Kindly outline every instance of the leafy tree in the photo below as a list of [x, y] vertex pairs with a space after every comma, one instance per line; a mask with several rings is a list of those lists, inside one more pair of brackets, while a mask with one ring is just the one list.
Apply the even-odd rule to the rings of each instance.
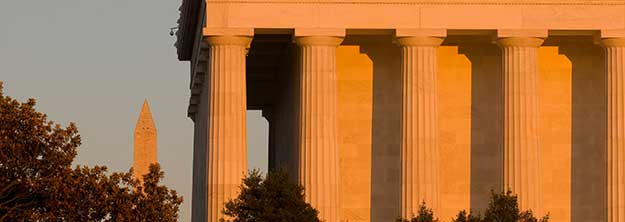
[[[491, 199], [489, 203], [489, 206], [485, 213], [484, 222], [516, 222], [520, 221], [525, 222], [538, 222], [539, 220], [535, 218], [531, 210], [527, 210], [521, 212], [518, 206], [518, 201], [517, 196], [512, 194], [513, 193], [509, 190], [504, 193], [496, 193], [493, 191], [491, 191]], [[539, 221], [546, 222], [550, 219], [548, 214]]]
[[36, 101], [32, 99], [22, 103], [3, 94], [1, 81], [0, 83], [0, 221], [177, 221], [179, 204], [183, 201], [175, 191], [158, 184], [164, 175], [157, 163], [151, 166], [148, 174], [144, 176], [144, 183], [140, 185], [138, 180], [133, 179], [132, 172], [107, 174], [107, 168], [100, 166], [93, 167], [79, 166], [73, 168], [71, 166], [81, 142], [76, 125], [71, 123], [66, 128], [47, 120], [46, 115], [35, 110]]
[[481, 214], [478, 213], [477, 215], [473, 214], [473, 212], [470, 212], [468, 215], [466, 210], [461, 210], [463, 211], [460, 211], [456, 217], [457, 218], [452, 219], [453, 222], [481, 222], [482, 220]]
[[518, 201], [517, 196], [513, 195], [511, 191], [508, 191], [504, 193], [496, 193], [491, 190], [491, 198], [487, 209], [485, 212], [483, 219], [479, 213], [476, 217], [473, 213], [467, 216], [467, 212], [464, 210], [459, 212], [459, 214], [452, 220], [455, 222], [540, 222], [548, 222], [549, 218], [548, 214], [539, 220], [540, 219], [535, 218], [531, 210], [521, 211], [518, 206]]
[[426, 203], [422, 202], [419, 209], [418, 214], [409, 219], [405, 218], [399, 218], [395, 221], [400, 222], [438, 222], [438, 219], [435, 219], [433, 211], [429, 208], [427, 208]]
[[290, 181], [286, 170], [282, 169], [274, 172], [270, 171], [264, 179], [258, 170], [251, 171], [247, 177], [242, 180], [241, 191], [238, 197], [226, 203], [223, 213], [232, 219], [222, 219], [222, 221], [245, 222], [264, 222], [268, 221], [277, 222], [319, 222], [318, 213], [311, 205], [305, 202], [303, 187]]

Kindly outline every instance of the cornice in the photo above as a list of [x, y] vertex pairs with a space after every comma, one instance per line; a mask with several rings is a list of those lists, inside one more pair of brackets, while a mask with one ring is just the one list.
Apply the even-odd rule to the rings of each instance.
[[198, 26], [202, 25], [199, 18], [201, 17], [204, 11], [203, 2], [205, 1], [199, 0], [183, 0], [179, 9], [179, 14], [177, 30], [175, 34], [176, 36], [176, 43], [174, 44], [177, 49], [178, 59], [183, 61], [187, 61], [192, 59], [193, 47]]
[[368, 0], [356, 1], [348, 1], [328, 0], [324, 1], [318, 0], [297, 0], [293, 1], [285, 0], [206, 0], [206, 4], [297, 4], [320, 5], [531, 5], [578, 5], [585, 6], [583, 5], [608, 6], [620, 6], [625, 5], [625, 0], [556, 0], [558, 1], [548, 0], [543, 1], [539, 0], [501, 0], [497, 1], [489, 0], [478, 0], [474, 1], [460, 0], [443, 0], [439, 1], [433, 0], [391, 1]]

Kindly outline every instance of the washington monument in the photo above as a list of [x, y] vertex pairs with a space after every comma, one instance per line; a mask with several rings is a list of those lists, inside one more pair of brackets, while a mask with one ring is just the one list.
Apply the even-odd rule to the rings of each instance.
[[137, 121], [134, 133], [134, 162], [133, 166], [134, 172], [134, 176], [141, 181], [143, 180], [143, 176], [148, 173], [150, 164], [157, 163], [157, 134], [156, 129], [148, 103], [146, 98], [143, 105]]

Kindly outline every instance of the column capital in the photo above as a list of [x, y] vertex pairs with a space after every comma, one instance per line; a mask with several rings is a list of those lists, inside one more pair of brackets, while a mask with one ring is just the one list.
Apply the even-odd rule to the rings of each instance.
[[522, 47], [539, 47], [543, 44], [544, 40], [543, 38], [533, 37], [503, 37], [505, 38], [500, 38], [497, 42], [500, 46], [505, 47], [515, 47], [513, 46]]
[[347, 31], [343, 28], [296, 28], [294, 31], [294, 36], [297, 37], [318, 36], [328, 36], [341, 37], [345, 37]]
[[399, 29], [395, 29], [395, 37], [398, 38], [404, 37], [423, 36], [438, 37], [443, 38], [447, 36], [447, 30], [445, 29], [415, 29], [397, 28]]
[[229, 36], [225, 35], [227, 36], [212, 36], [204, 37], [204, 42], [208, 44], [209, 45], [235, 45], [246, 46], [250, 45], [251, 41], [252, 41], [252, 37], [248, 36]]
[[328, 36], [305, 36], [303, 37], [296, 37], [296, 43], [301, 46], [314, 45], [337, 46], [338, 46], [342, 43], [343, 39], [342, 37]]
[[255, 32], [253, 28], [224, 28], [208, 27], [204, 27], [202, 31], [203, 36], [207, 37], [208, 36], [253, 36]]
[[600, 38], [625, 38], [625, 29], [603, 29], [598, 33]]
[[522, 37], [547, 38], [549, 34], [549, 31], [545, 29], [498, 29], [496, 35], [499, 38]]
[[398, 44], [402, 46], [431, 46], [435, 47], [441, 45], [444, 39], [439, 37], [425, 36], [405, 36], [403, 37], [398, 37], [397, 40]]
[[601, 45], [605, 47], [625, 47], [625, 37], [620, 37], [622, 38], [603, 38], [601, 41]]

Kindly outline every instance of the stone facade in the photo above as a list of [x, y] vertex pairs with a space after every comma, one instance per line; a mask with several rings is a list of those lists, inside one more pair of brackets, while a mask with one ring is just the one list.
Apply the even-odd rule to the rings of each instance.
[[157, 132], [147, 100], [145, 99], [135, 128], [134, 137], [134, 165], [133, 163], [134, 176], [141, 181], [143, 180], [143, 175], [148, 174], [150, 164], [157, 163]]
[[431, 0], [383, 1], [281, 1], [277, 0], [209, 1], [184, 0], [177, 43], [179, 59], [191, 62], [191, 93], [189, 116], [195, 123], [193, 196], [193, 221], [217, 221], [224, 199], [236, 195], [232, 185], [243, 176], [246, 160], [245, 109], [262, 110], [270, 125], [269, 168], [286, 167], [294, 180], [306, 187], [306, 199], [321, 212], [321, 219], [330, 222], [384, 222], [412, 214], [423, 200], [434, 209], [441, 220], [446, 221], [461, 209], [484, 210], [491, 190], [510, 189], [518, 194], [521, 207], [540, 213], [549, 213], [555, 222], [625, 222], [624, 107], [625, 43], [625, 0], [515, 0], [445, 1]]

